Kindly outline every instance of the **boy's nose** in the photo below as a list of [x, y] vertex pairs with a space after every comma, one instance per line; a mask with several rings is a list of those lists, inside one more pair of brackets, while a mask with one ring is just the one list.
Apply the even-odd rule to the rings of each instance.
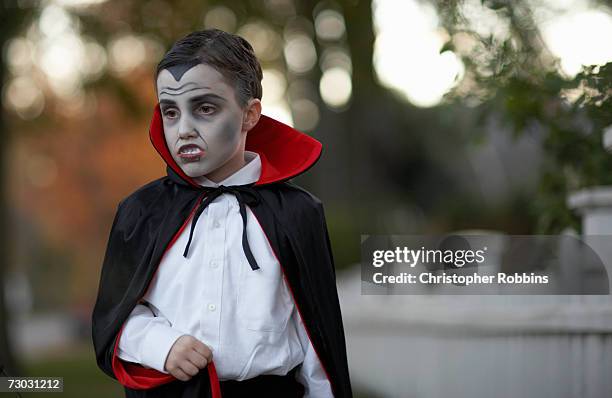
[[195, 131], [195, 126], [191, 122], [188, 117], [183, 117], [185, 118], [182, 118], [179, 124], [179, 132], [178, 130], [179, 137], [184, 138], [195, 137], [199, 134]]

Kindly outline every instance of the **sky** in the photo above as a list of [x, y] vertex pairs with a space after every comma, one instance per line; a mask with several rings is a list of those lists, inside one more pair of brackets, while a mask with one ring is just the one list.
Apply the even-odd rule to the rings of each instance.
[[[453, 52], [439, 52], [448, 37], [448, 33], [440, 27], [438, 15], [433, 7], [422, 1], [412, 0], [373, 0], [373, 15], [377, 34], [374, 64], [378, 75], [383, 84], [396, 90], [414, 105], [428, 107], [439, 104], [443, 95], [457, 83], [463, 72], [463, 64]], [[546, 44], [554, 55], [560, 58], [562, 73], [570, 78], [578, 73], [582, 65], [603, 64], [612, 60], [612, 40], [604, 40], [612, 37], [612, 17], [609, 10], [593, 8], [586, 0], [530, 0], [535, 10], [534, 15]], [[480, 0], [468, 0], [463, 10], [468, 20], [473, 23], [472, 28], [479, 33], [501, 38], [507, 33], [507, 28], [498, 16], [480, 5]]]

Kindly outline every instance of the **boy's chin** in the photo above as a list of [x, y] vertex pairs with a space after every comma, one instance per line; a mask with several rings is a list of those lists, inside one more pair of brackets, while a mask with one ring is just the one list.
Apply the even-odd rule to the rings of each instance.
[[184, 164], [180, 166], [182, 170], [188, 177], [193, 178], [198, 178], [210, 173], [213, 170], [207, 170], [209, 169], [196, 164]]

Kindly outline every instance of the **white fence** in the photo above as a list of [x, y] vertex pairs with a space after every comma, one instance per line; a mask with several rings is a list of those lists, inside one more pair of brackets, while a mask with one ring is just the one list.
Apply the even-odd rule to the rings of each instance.
[[[339, 292], [344, 320], [352, 382], [357, 391], [368, 391], [372, 397], [431, 398], [546, 398], [612, 398], [612, 301], [609, 295], [589, 296], [565, 295], [513, 295], [452, 296], [448, 295], [361, 295], [361, 272], [356, 266], [353, 270], [338, 274]], [[608, 275], [612, 274], [612, 190], [604, 186], [593, 190], [580, 192], [570, 199], [570, 204], [583, 213], [585, 239], [604, 261]], [[609, 244], [602, 244], [602, 234], [610, 234]], [[589, 234], [599, 234], [598, 238], [589, 242]]]
[[367, 390], [377, 397], [471, 397], [556, 397], [612, 397], [612, 306], [605, 296], [361, 296], [360, 274], [341, 276], [340, 290], [352, 381], [357, 390]]

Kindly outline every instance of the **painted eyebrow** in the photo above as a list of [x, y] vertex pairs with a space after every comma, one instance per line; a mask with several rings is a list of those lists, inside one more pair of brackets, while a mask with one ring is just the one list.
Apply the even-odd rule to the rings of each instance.
[[163, 89], [160, 93], [160, 95], [165, 94], [172, 96], [175, 96], [184, 94], [195, 90], [206, 89], [210, 89], [210, 87], [195, 87], [181, 92], [171, 93], [164, 90]]
[[[162, 90], [166, 90], [165, 89], [172, 91], [177, 91], [187, 86], [193, 85], [197, 84], [194, 82], [189, 82], [175, 88], [173, 87], [165, 86], [161, 87]], [[208, 87], [201, 87], [204, 88], [210, 88]]]
[[174, 105], [176, 104], [175, 101], [166, 99], [161, 99], [159, 102], [160, 105]]
[[[200, 101], [211, 98], [217, 99], [225, 102], [227, 100], [226, 99], [216, 94], [212, 93], [208, 93], [200, 95], [190, 98], [189, 102], [192, 103], [200, 102]], [[167, 99], [162, 99], [159, 101], [160, 105], [174, 105], [177, 103], [173, 100]]]
[[225, 98], [219, 95], [212, 93], [207, 93], [193, 97], [188, 100], [192, 103], [197, 102], [199, 102], [203, 100], [211, 98], [212, 99], [216, 99], [225, 102], [226, 100]]

